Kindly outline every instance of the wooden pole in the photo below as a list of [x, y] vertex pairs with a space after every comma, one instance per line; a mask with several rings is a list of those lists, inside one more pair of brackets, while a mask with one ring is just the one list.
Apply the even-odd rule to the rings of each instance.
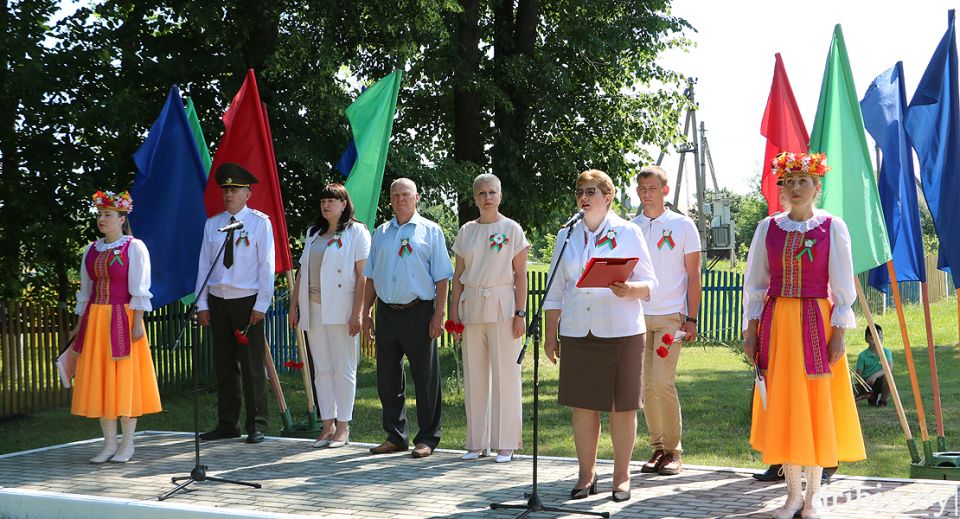
[[[310, 375], [309, 363], [308, 358], [303, 331], [295, 327], [294, 330], [297, 344], [298, 356], [304, 364], [304, 369], [300, 370], [303, 376], [306, 396], [308, 416], [312, 417], [315, 416], [315, 409], [313, 385]], [[292, 270], [286, 272], [288, 284], [291, 292], [295, 281]]]
[[938, 374], [932, 328], [932, 323], [927, 283], [925, 281], [921, 283], [921, 291], [927, 342], [928, 357], [933, 397], [933, 402], [937, 427], [937, 433], [938, 437], [945, 437], [943, 422]]
[[[892, 260], [888, 260], [887, 264], [887, 268], [890, 279], [892, 292], [899, 321], [900, 329], [904, 347], [908, 369], [916, 406], [921, 434], [921, 440], [925, 442], [929, 441], [924, 409], [922, 401], [922, 397], [919, 386], [907, 328], [904, 313], [894, 266]], [[885, 358], [885, 355], [881, 347], [880, 356]], [[891, 377], [886, 380], [893, 380]]]
[[[892, 371], [885, 355], [879, 355], [886, 379], [890, 387], [900, 425], [906, 440], [911, 444], [915, 445], [911, 431], [907, 421], [900, 397], [893, 376]], [[854, 276], [854, 281], [859, 300], [870, 331], [876, 344], [882, 349], [882, 342], [876, 329], [874, 320], [858, 277]]]
[[270, 348], [269, 341], [265, 340], [265, 365], [272, 388], [278, 403], [281, 414], [285, 414], [287, 411], [287, 407], [278, 376]]

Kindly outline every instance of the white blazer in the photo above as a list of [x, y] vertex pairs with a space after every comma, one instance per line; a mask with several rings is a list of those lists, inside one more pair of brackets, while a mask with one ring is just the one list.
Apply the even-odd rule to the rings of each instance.
[[[370, 246], [370, 235], [363, 223], [353, 222], [341, 234], [342, 247], [330, 246], [324, 252], [321, 269], [322, 322], [327, 325], [348, 324], [353, 305], [357, 282], [355, 263], [368, 258]], [[310, 235], [312, 227], [307, 229], [303, 252], [300, 258], [300, 276], [298, 288], [299, 329], [308, 331], [310, 322], [309, 279], [310, 247], [314, 241], [321, 238], [319, 234]]]

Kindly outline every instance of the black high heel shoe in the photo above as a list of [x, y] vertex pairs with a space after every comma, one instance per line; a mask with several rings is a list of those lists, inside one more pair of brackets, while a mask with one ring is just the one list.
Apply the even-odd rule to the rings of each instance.
[[597, 489], [597, 485], [598, 477], [596, 473], [589, 487], [583, 488], [574, 488], [570, 493], [570, 499], [577, 500], [586, 498], [590, 495], [594, 495], [598, 493]]
[[628, 488], [628, 490], [619, 491], [615, 490], [612, 491], [612, 500], [615, 502], [621, 502], [625, 501], [630, 500], [631, 496], [631, 492]]

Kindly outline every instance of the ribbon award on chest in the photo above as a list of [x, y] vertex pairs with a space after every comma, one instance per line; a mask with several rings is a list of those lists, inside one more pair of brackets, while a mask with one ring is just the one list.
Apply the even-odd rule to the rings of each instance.
[[816, 243], [816, 239], [807, 239], [803, 242], [804, 248], [794, 257], [798, 260], [801, 260], [804, 255], [808, 256], [810, 262], [813, 263], [814, 259], [812, 248]]
[[124, 265], [121, 253], [120, 247], [112, 249], [112, 254], [108, 262], [108, 266], [112, 266], [114, 263], [118, 263], [122, 266]]
[[672, 237], [672, 231], [667, 229], [662, 230], [662, 235], [660, 239], [657, 243], [658, 250], [661, 250], [665, 245], [671, 250], [673, 250], [675, 246], [675, 243]]
[[403, 257], [406, 255], [412, 254], [413, 250], [412, 249], [409, 238], [402, 238], [400, 243], [400, 247], [398, 253], [399, 257]]
[[617, 234], [615, 230], [609, 228], [605, 233], [601, 233], [598, 237], [596, 241], [596, 247], [600, 248], [606, 246], [611, 250], [615, 249], [617, 245], [616, 240]]
[[241, 230], [239, 233], [235, 243], [236, 246], [240, 246], [242, 244], [249, 247], [250, 243], [247, 230]]
[[341, 233], [336, 233], [327, 243], [326, 245], [328, 248], [334, 244], [338, 249], [342, 249], [343, 246]]
[[497, 233], [489, 235], [489, 249], [496, 249], [498, 253], [501, 252], [504, 245], [509, 243], [509, 239], [505, 233]]

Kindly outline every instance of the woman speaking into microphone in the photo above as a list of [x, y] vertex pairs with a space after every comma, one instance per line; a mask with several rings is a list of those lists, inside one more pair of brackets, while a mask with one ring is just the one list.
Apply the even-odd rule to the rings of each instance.
[[[596, 458], [600, 431], [600, 412], [608, 412], [614, 453], [612, 500], [624, 501], [630, 498], [630, 480], [629, 465], [636, 436], [637, 420], [636, 411], [642, 407], [642, 366], [645, 326], [641, 300], [648, 300], [651, 291], [657, 284], [647, 246], [639, 228], [610, 211], [614, 193], [614, 184], [607, 174], [598, 170], [586, 170], [576, 180], [576, 202], [584, 214], [582, 221], [560, 231], [556, 239], [557, 245], [570, 238], [564, 256], [559, 258], [560, 247], [555, 247], [551, 268], [556, 277], [545, 299], [546, 324], [545, 355], [554, 364], [562, 357], [560, 365], [559, 403], [572, 408], [573, 431], [579, 466], [579, 480], [571, 493], [571, 499], [581, 499], [597, 492]], [[588, 262], [594, 258], [639, 258], [625, 281], [612, 283], [607, 288], [578, 288], [577, 283]]]

